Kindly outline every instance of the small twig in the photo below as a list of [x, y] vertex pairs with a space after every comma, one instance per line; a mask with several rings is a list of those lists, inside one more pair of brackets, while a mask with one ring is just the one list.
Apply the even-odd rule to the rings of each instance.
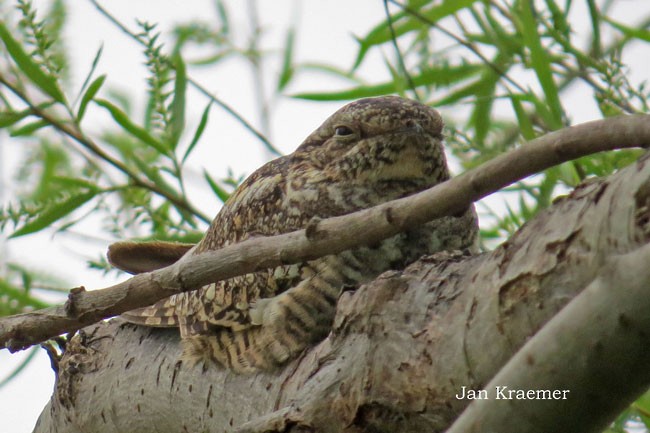
[[[446, 182], [414, 195], [351, 214], [320, 221], [315, 228], [319, 235], [307, 238], [305, 229], [277, 236], [256, 238], [218, 250], [185, 257], [171, 266], [150, 273], [140, 274], [124, 282], [106, 289], [93, 291], [78, 291], [71, 295], [68, 308], [59, 306], [0, 319], [0, 346], [16, 351], [58, 335], [139, 307], [150, 305], [175, 293], [197, 289], [211, 282], [282, 265], [307, 261], [385, 239], [407, 229], [446, 215], [453, 215], [465, 209], [472, 203], [514, 182], [558, 164], [602, 151], [635, 147], [650, 147], [650, 115], [632, 115], [594, 121], [550, 133]], [[74, 316], [67, 314], [66, 310], [75, 312]]]

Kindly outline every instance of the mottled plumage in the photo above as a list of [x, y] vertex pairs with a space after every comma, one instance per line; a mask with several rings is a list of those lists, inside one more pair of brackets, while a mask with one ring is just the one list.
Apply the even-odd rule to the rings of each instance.
[[[417, 192], [448, 179], [449, 175], [442, 147], [442, 120], [436, 111], [422, 104], [397, 97], [382, 97], [355, 101], [338, 110], [304, 141], [294, 153], [271, 161], [256, 171], [238, 187], [215, 218], [203, 239], [189, 254], [199, 254], [253, 237], [279, 234], [304, 228], [313, 217], [326, 218], [348, 213]], [[476, 238], [477, 224], [473, 208], [461, 216], [443, 218], [400, 234], [371, 247], [363, 247], [308, 262], [245, 275], [208, 285], [197, 291], [175, 295], [152, 306], [127, 313], [123, 316], [132, 322], [152, 326], [178, 326], [185, 346], [184, 358], [192, 360], [210, 360], [239, 372], [252, 372], [280, 366], [305, 348], [325, 337], [331, 326], [338, 297], [343, 287], [365, 282], [390, 269], [400, 269], [423, 255], [446, 249], [471, 248]], [[131, 266], [121, 253], [128, 244], [119, 243], [108, 253], [112, 263], [121, 268], [141, 271], [153, 265]], [[184, 245], [164, 257], [160, 265], [170, 263], [190, 247]], [[167, 244], [157, 244], [159, 249], [165, 249]]]

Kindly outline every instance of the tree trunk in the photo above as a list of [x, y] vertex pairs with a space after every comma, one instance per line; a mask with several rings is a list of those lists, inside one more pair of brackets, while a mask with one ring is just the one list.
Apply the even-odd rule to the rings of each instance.
[[[622, 292], [610, 279], [619, 272], [643, 289], [650, 286], [650, 277], [626, 261], [611, 261], [619, 255], [642, 250], [650, 235], [650, 169], [646, 158], [606, 179], [589, 181], [526, 224], [515, 236], [494, 251], [471, 257], [453, 251], [423, 258], [405, 270], [387, 272], [374, 281], [341, 296], [333, 329], [329, 337], [278, 372], [241, 377], [215, 367], [190, 366], [180, 363], [178, 331], [137, 327], [116, 319], [86, 328], [72, 339], [59, 363], [55, 392], [36, 425], [35, 432], [230, 432], [367, 431], [433, 432], [447, 429], [473, 400], [456, 396], [484, 388], [498, 373], [504, 385], [515, 383], [524, 391], [541, 389], [564, 391], [567, 399], [497, 400], [492, 392], [489, 400], [475, 400], [466, 416], [476, 407], [488, 405], [488, 413], [498, 413], [527, 403], [525, 431], [549, 431], [543, 424], [551, 419], [556, 431], [598, 431], [649, 385], [650, 326], [635, 313], [648, 309], [649, 290]], [[572, 300], [608, 277], [590, 299], [615, 312], [616, 324], [585, 313], [582, 322], [552, 331], [558, 344], [546, 344], [547, 353], [560, 348], [578, 357], [571, 363], [564, 357], [520, 354], [529, 383], [510, 382], [508, 370], [499, 370], [525, 345], [533, 344], [548, 321], [565, 320], [559, 312]], [[603, 366], [597, 363], [613, 341], [626, 347], [618, 362], [607, 363], [609, 382], [603, 382]], [[613, 292], [615, 297], [634, 296], [634, 314], [611, 300]], [[482, 431], [478, 419], [455, 427], [457, 431]], [[515, 423], [520, 412], [513, 410], [502, 423]], [[635, 338], [625, 340], [613, 331], [620, 329]], [[615, 398], [593, 398], [606, 395], [615, 386]], [[494, 427], [492, 431], [515, 431]]]

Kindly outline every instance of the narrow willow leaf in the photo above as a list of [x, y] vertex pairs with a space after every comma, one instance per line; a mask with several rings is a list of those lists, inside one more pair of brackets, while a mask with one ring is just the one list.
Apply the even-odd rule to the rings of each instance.
[[547, 52], [543, 47], [541, 43], [541, 37], [537, 31], [537, 22], [533, 16], [532, 2], [525, 0], [519, 3], [521, 12], [519, 15], [522, 20], [521, 30], [525, 44], [530, 50], [532, 67], [543, 90], [552, 115], [550, 126], [554, 129], [560, 129], [563, 125], [562, 121], [563, 115], [563, 111], [559, 95], [559, 91], [553, 77], [550, 60]]
[[31, 123], [25, 125], [12, 131], [11, 131], [10, 135], [13, 137], [30, 135], [41, 128], [46, 127], [50, 125], [50, 123], [44, 120], [38, 120]]
[[535, 107], [536, 113], [543, 121], [545, 126], [549, 129], [553, 129], [556, 121], [554, 115], [549, 108], [547, 103], [539, 98], [539, 97], [531, 92], [526, 95], [526, 99], [533, 103]]
[[548, 7], [552, 15], [554, 28], [559, 32], [567, 39], [570, 35], [570, 26], [566, 20], [567, 16], [567, 12], [563, 11], [555, 2], [555, 0], [545, 0]]
[[[385, 19], [380, 24], [376, 26], [363, 38], [355, 37], [360, 46], [360, 48], [352, 68], [352, 70], [356, 70], [363, 60], [367, 52], [372, 46], [381, 44], [391, 40], [391, 31], [389, 25]], [[391, 19], [393, 27], [408, 17], [408, 13], [405, 11], [401, 11], [391, 15]], [[413, 10], [418, 10], [425, 4], [427, 0], [414, 0], [409, 2], [409, 7]], [[389, 35], [388, 39], [385, 35]], [[395, 34], [397, 38], [399, 35]]]
[[[47, 307], [49, 304], [31, 295], [29, 289], [32, 285], [32, 273], [23, 268], [15, 265], [15, 263], [8, 263], [8, 269], [17, 271], [22, 279], [23, 287], [17, 287], [9, 283], [6, 279], [0, 278], [0, 294], [7, 295], [9, 299], [17, 300], [19, 304], [14, 308], [10, 308], [12, 314], [18, 313], [22, 311], [16, 311], [17, 308], [32, 307], [38, 309]], [[2, 305], [0, 302], [0, 308]]]
[[594, 0], [587, 0], [588, 7], [592, 26], [592, 40], [591, 55], [598, 58], [601, 57], [602, 49], [600, 25], [601, 16], [597, 5], [596, 5]]
[[0, 128], [8, 127], [14, 124], [28, 116], [33, 113], [31, 109], [27, 109], [22, 111], [17, 112], [11, 111], [0, 112]]
[[79, 178], [64, 176], [53, 176], [52, 180], [58, 184], [71, 188], [74, 187], [78, 188], [79, 187], [99, 191], [101, 190], [100, 186], [93, 182], [89, 180], [83, 178]]
[[172, 58], [175, 70], [174, 93], [173, 99], [171, 104], [170, 139], [170, 145], [171, 149], [175, 149], [185, 128], [185, 116], [186, 94], [187, 83], [186, 68], [180, 53], [176, 53]]
[[88, 104], [94, 97], [97, 93], [103, 84], [106, 78], [106, 75], [102, 75], [95, 79], [90, 85], [87, 90], [82, 97], [78, 111], [77, 116], [77, 120], [80, 122], [84, 115]]
[[62, 218], [68, 215], [96, 196], [98, 191], [92, 190], [81, 193], [71, 195], [62, 200], [49, 205], [35, 218], [24, 225], [19, 229], [9, 236], [14, 238], [37, 232], [48, 227], [53, 223]]
[[165, 179], [161, 173], [162, 169], [159, 167], [141, 160], [137, 155], [133, 154], [130, 159], [145, 175], [149, 179], [161, 190], [170, 196], [178, 198], [179, 196], [177, 192]]
[[393, 93], [396, 91], [396, 85], [392, 82], [371, 86], [358, 86], [350, 89], [334, 92], [319, 93], [315, 92], [312, 93], [308, 92], [290, 95], [292, 98], [316, 101], [336, 101], [357, 99], [360, 98], [376, 96]]
[[[374, 28], [363, 38], [357, 38], [360, 45], [360, 49], [352, 69], [356, 69], [360, 65], [368, 51], [371, 47], [391, 41], [394, 36], [387, 22], [384, 22]], [[470, 6], [479, 0], [443, 0], [443, 2], [418, 12], [425, 20], [434, 23], [463, 9]], [[404, 34], [430, 25], [417, 16], [412, 17], [409, 13], [401, 12], [392, 16], [393, 27], [394, 33], [397, 38]], [[426, 2], [420, 1], [416, 2], [412, 1], [409, 4], [409, 9], [414, 10], [418, 10], [420, 6]]]
[[650, 43], [650, 31], [646, 29], [640, 28], [633, 28], [620, 23], [611, 19], [607, 17], [602, 18], [622, 33], [629, 38], [633, 38], [642, 40]]
[[[494, 38], [493, 42], [496, 48], [498, 49], [501, 56], [506, 56], [511, 59], [515, 55], [522, 56], [523, 54], [522, 39], [520, 35], [515, 33], [512, 33], [500, 24], [499, 19], [493, 16], [491, 9], [486, 9], [485, 14], [486, 21], [489, 23], [489, 30], [484, 31], [487, 34], [493, 34]], [[513, 60], [510, 61], [516, 64], [517, 62]]]
[[339, 68], [333, 65], [329, 65], [320, 63], [309, 63], [303, 63], [296, 66], [296, 70], [321, 72], [335, 77], [349, 80], [358, 84], [363, 84], [363, 80], [355, 76], [354, 73], [349, 71], [345, 69]]
[[197, 57], [192, 60], [189, 60], [187, 63], [193, 66], [201, 66], [212, 65], [229, 56], [238, 52], [232, 49], [226, 49], [224, 48], [214, 54], [208, 55], [204, 57]]
[[228, 36], [230, 32], [230, 23], [229, 16], [227, 10], [225, 6], [221, 0], [214, 1], [214, 3], [219, 19], [221, 26], [221, 33], [226, 36]]
[[[95, 71], [102, 53], [103, 51], [103, 43], [98, 50], [91, 65], [91, 67], [84, 81], [80, 90], [79, 91], [79, 95], [82, 95], [85, 91], [90, 82], [91, 79]], [[75, 104], [78, 99], [77, 97]]]
[[293, 59], [295, 33], [294, 28], [290, 28], [287, 34], [284, 51], [282, 68], [280, 74], [277, 87], [278, 92], [282, 91], [290, 81], [294, 74]]
[[[500, 79], [500, 75], [495, 72], [492, 68], [484, 69], [479, 85], [476, 89], [476, 98], [470, 120], [470, 124], [474, 127], [475, 133], [474, 139], [479, 143], [483, 143], [488, 134], [491, 123], [490, 119], [494, 101], [496, 85]], [[495, 64], [499, 65], [500, 62], [496, 59]]]
[[42, 90], [53, 98], [58, 102], [65, 103], [65, 98], [58, 86], [56, 79], [43, 71], [22, 48], [20, 44], [11, 34], [3, 22], [0, 21], [0, 38], [4, 43], [8, 52], [23, 73], [35, 84]]
[[47, 101], [36, 106], [36, 109], [28, 108], [19, 112], [0, 112], [0, 128], [8, 127], [14, 124], [18, 121], [40, 110], [41, 111], [45, 110], [50, 107], [57, 103], [54, 101]]
[[119, 108], [107, 100], [101, 99], [96, 99], [95, 102], [102, 107], [107, 109], [116, 122], [126, 131], [155, 149], [161, 154], [166, 155], [168, 154], [168, 150], [164, 144], [159, 141], [143, 128], [132, 122], [126, 113], [125, 113]]
[[[412, 81], [415, 87], [421, 86], [440, 85], [447, 86], [456, 82], [462, 81], [484, 70], [484, 65], [466, 64], [455, 66], [444, 65], [439, 67], [427, 69], [420, 74], [412, 77]], [[362, 85], [346, 90], [336, 92], [318, 93], [303, 93], [291, 95], [291, 97], [301, 99], [324, 101], [347, 100], [388, 94], [397, 92], [401, 86], [394, 80], [385, 83], [374, 85]]]
[[230, 195], [214, 181], [207, 171], [204, 170], [204, 176], [209, 185], [217, 197], [218, 197], [224, 204]]
[[203, 112], [200, 121], [199, 125], [198, 125], [192, 140], [185, 153], [182, 159], [183, 164], [184, 163], [199, 141], [203, 133], [208, 121], [209, 113], [212, 103], [212, 101], [210, 101]]
[[520, 99], [519, 95], [510, 94], [510, 99], [515, 113], [517, 118], [520, 131], [523, 137], [527, 140], [531, 140], [535, 138], [535, 133], [530, 118], [526, 112]]
[[477, 80], [473, 81], [468, 84], [457, 89], [441, 99], [437, 100], [432, 103], [433, 106], [442, 106], [454, 104], [459, 101], [466, 98], [471, 97], [475, 95], [482, 84], [482, 78]]

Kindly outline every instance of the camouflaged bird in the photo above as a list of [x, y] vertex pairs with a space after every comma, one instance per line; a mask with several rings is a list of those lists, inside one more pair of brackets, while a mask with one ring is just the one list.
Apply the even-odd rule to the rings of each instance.
[[[236, 189], [216, 217], [202, 240], [195, 247], [163, 243], [144, 244], [118, 243], [109, 248], [109, 260], [118, 267], [134, 273], [149, 271], [172, 263], [188, 251], [190, 255], [217, 249], [254, 237], [274, 235], [302, 229], [314, 218], [326, 218], [346, 214], [421, 191], [449, 178], [442, 142], [442, 120], [434, 109], [414, 101], [389, 96], [359, 100], [346, 105], [331, 116], [291, 154], [271, 161], [256, 171]], [[386, 270], [403, 268], [423, 255], [443, 250], [472, 248], [478, 231], [476, 217], [472, 207], [460, 216], [441, 218], [392, 237], [375, 245], [357, 248], [311, 261], [244, 275], [208, 285], [196, 291], [175, 295], [152, 306], [127, 313], [123, 317], [134, 323], [152, 326], [179, 326], [184, 348], [183, 360], [211, 361], [240, 373], [269, 370], [282, 365], [310, 345], [322, 340], [329, 332], [334, 317], [337, 300], [343, 288], [371, 280]]]

